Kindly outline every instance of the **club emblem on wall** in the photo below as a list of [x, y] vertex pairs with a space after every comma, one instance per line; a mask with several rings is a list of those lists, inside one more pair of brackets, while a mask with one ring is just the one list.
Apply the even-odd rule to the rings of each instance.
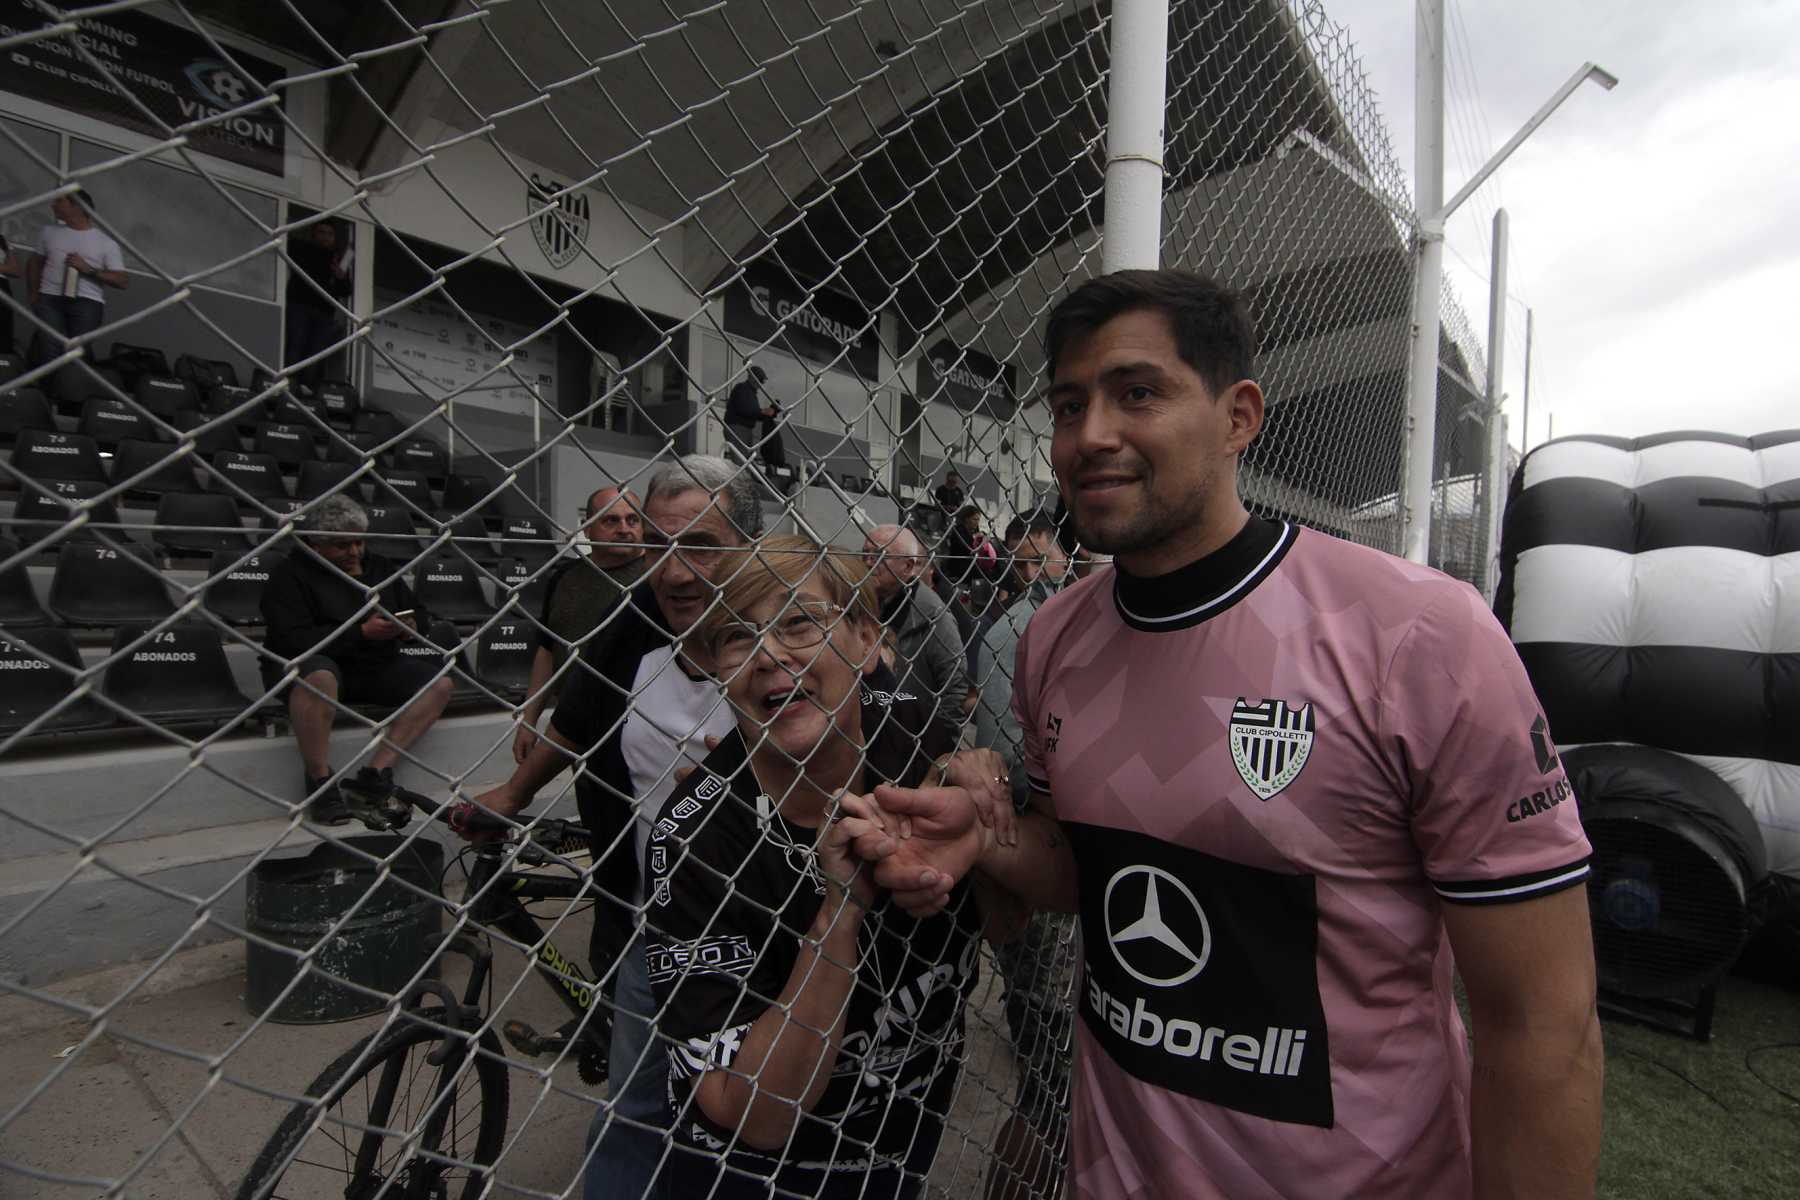
[[591, 223], [590, 201], [586, 191], [564, 192], [562, 184], [553, 180], [545, 181], [533, 174], [527, 187], [527, 205], [533, 216], [529, 223], [536, 243], [553, 268], [559, 269], [574, 261], [586, 243]]

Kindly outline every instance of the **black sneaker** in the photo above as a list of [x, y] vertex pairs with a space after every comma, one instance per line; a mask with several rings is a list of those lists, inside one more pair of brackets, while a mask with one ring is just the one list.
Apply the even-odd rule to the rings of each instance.
[[372, 828], [396, 828], [407, 823], [411, 814], [411, 805], [397, 793], [392, 768], [375, 768], [364, 766], [355, 775], [342, 781], [339, 787], [355, 814]]
[[329, 777], [317, 779], [304, 776], [304, 790], [307, 797], [307, 817], [312, 823], [329, 826], [339, 826], [347, 823], [351, 818], [351, 812], [337, 785], [330, 782]]

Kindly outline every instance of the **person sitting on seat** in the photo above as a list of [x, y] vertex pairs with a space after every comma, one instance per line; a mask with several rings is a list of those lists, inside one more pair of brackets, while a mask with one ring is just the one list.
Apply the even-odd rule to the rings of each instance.
[[[729, 393], [725, 418], [727, 431], [748, 462], [756, 453], [770, 469], [784, 469], [787, 465], [783, 435], [779, 427], [782, 419], [782, 409], [769, 397], [765, 386], [768, 376], [762, 366], [750, 365], [745, 376]], [[760, 426], [761, 439], [759, 444], [757, 432]]]
[[[322, 501], [308, 516], [296, 550], [271, 572], [260, 601], [266, 627], [265, 647], [276, 661], [265, 660], [265, 676], [293, 675], [287, 694], [290, 721], [304, 765], [304, 786], [311, 818], [321, 824], [340, 825], [354, 815], [406, 816], [406, 804], [396, 801], [392, 765], [439, 719], [454, 688], [435, 660], [402, 656], [400, 645], [430, 623], [396, 564], [364, 551], [368, 513], [350, 498], [336, 494]], [[361, 703], [396, 711], [361, 770], [334, 784], [329, 757], [331, 728], [339, 707]]]

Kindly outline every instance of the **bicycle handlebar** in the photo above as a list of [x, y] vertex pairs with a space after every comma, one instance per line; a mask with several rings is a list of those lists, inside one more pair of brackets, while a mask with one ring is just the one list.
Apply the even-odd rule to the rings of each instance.
[[591, 835], [585, 826], [565, 819], [541, 818], [528, 824], [512, 821], [470, 801], [464, 801], [444, 807], [424, 795], [405, 789], [395, 789], [416, 808], [449, 827], [460, 836], [467, 838], [472, 835], [493, 834], [512, 837], [530, 845], [522, 850], [521, 857], [529, 860], [528, 849], [546, 851], [554, 857], [560, 848], [570, 841], [587, 841]]

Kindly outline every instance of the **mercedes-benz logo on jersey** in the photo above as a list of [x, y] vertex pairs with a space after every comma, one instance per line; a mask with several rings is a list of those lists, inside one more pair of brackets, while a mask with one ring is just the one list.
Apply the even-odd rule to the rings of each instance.
[[1172, 987], [1186, 982], [1202, 972], [1213, 948], [1209, 923], [1192, 890], [1174, 874], [1153, 865], [1135, 865], [1119, 869], [1107, 884], [1103, 902], [1109, 945], [1120, 966], [1137, 981], [1153, 986]]
[[1252, 704], [1240, 696], [1234, 704], [1229, 724], [1229, 737], [1233, 763], [1242, 779], [1259, 798], [1267, 802], [1289, 785], [1298, 775], [1309, 758], [1315, 735], [1314, 705], [1308, 701], [1297, 706], [1282, 700], [1267, 700]]

